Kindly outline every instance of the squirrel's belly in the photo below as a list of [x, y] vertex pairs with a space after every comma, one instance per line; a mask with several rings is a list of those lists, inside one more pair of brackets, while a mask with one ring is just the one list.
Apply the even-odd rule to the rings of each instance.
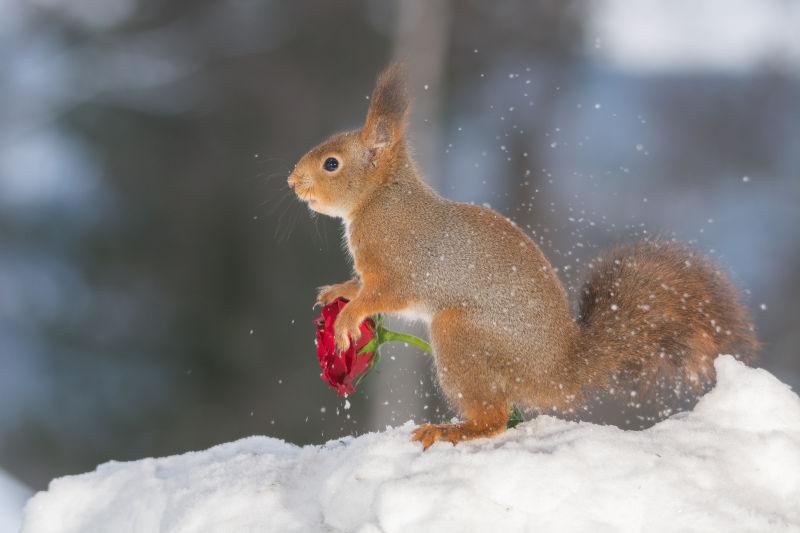
[[422, 305], [412, 305], [402, 310], [391, 313], [410, 322], [422, 322], [428, 325], [430, 325], [432, 318], [432, 313]]

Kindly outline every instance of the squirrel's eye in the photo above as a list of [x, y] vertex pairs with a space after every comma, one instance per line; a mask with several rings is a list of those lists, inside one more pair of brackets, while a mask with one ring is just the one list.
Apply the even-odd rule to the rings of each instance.
[[339, 166], [339, 162], [336, 158], [332, 157], [330, 157], [325, 160], [323, 167], [326, 171], [331, 172], [335, 171]]

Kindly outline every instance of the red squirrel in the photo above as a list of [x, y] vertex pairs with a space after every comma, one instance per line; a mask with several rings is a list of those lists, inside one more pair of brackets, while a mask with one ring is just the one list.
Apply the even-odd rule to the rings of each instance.
[[579, 315], [573, 318], [565, 290], [550, 263], [530, 237], [507, 218], [488, 208], [444, 199], [419, 177], [405, 134], [410, 104], [403, 65], [393, 64], [379, 75], [362, 129], [335, 134], [300, 158], [287, 182], [312, 211], [343, 219], [346, 242], [355, 267], [352, 280], [319, 288], [318, 303], [326, 304], [341, 296], [350, 300], [335, 321], [336, 344], [343, 350], [359, 335], [359, 323], [377, 313], [413, 314], [428, 324], [440, 389], [462, 421], [454, 424], [423, 424], [411, 436], [426, 449], [436, 441], [458, 442], [503, 433], [511, 405], [565, 414], [573, 413], [594, 394], [632, 396], [651, 405], [664, 406], [662, 418], [680, 396], [700, 395], [714, 380], [713, 359], [724, 352], [749, 361], [759, 349], [753, 326], [734, 286], [720, 269], [699, 253], [673, 241], [645, 240], [611, 249], [590, 264], [588, 279], [580, 293]]

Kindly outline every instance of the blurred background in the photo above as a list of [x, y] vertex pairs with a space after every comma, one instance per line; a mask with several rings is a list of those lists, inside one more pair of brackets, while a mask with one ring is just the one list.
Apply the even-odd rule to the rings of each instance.
[[330, 133], [362, 124], [376, 73], [395, 56], [408, 60], [415, 99], [411, 131], [419, 163], [429, 182], [450, 198], [489, 204], [518, 222], [543, 248], [574, 295], [584, 264], [598, 249], [621, 240], [656, 234], [691, 242], [727, 265], [744, 292], [765, 347], [759, 364], [796, 389], [800, 386], [800, 246], [800, 3], [787, 0], [506, 1], [48, 0], [0, 0], [0, 469], [34, 489], [43, 489], [52, 477], [90, 470], [100, 462], [180, 453], [259, 433], [301, 444], [318, 443], [402, 423], [450, 418], [436, 391], [426, 354], [399, 346], [386, 350], [378, 370], [346, 404], [320, 380], [313, 342], [315, 287], [349, 277], [337, 221], [312, 217], [290, 194], [284, 180], [296, 159]]

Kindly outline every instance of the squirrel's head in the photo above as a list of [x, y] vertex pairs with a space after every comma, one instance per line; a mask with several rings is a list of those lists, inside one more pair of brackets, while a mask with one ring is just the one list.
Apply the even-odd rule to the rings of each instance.
[[326, 215], [345, 218], [358, 206], [362, 204], [380, 185], [390, 178], [393, 170], [404, 153], [404, 136], [409, 104], [404, 67], [396, 63], [384, 70], [378, 78], [372, 97], [364, 126], [359, 130], [336, 134], [307, 153], [300, 159], [288, 179], [289, 186], [293, 188], [298, 197], [307, 203], [312, 210]]

